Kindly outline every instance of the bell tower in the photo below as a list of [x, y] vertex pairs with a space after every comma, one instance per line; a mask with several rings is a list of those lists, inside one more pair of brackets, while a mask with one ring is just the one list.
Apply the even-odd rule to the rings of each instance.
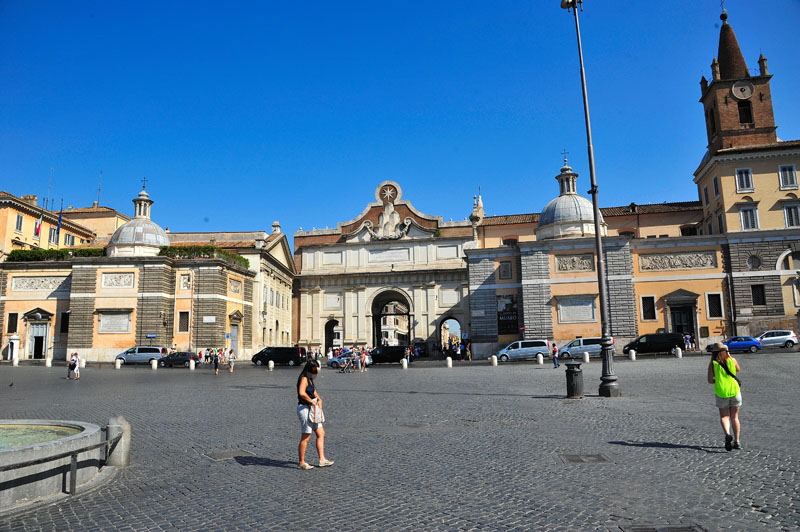
[[704, 76], [700, 82], [702, 95], [699, 101], [703, 104], [707, 131], [708, 149], [711, 155], [722, 149], [776, 143], [777, 137], [770, 87], [771, 76], [768, 71], [767, 60], [762, 54], [759, 58], [759, 74], [752, 77], [748, 69], [731, 25], [727, 23], [728, 14], [724, 12], [719, 16], [723, 22], [720, 32], [718, 55], [711, 63], [712, 77], [710, 83]]

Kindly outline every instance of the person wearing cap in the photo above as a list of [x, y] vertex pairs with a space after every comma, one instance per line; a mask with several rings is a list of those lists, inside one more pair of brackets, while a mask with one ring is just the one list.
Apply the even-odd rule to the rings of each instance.
[[717, 342], [711, 347], [712, 357], [708, 367], [707, 378], [709, 383], [713, 384], [716, 397], [716, 405], [719, 411], [721, 425], [725, 434], [725, 448], [727, 452], [733, 449], [741, 449], [739, 412], [742, 405], [740, 382], [735, 376], [741, 369], [739, 363], [729, 354], [728, 347], [721, 342]]

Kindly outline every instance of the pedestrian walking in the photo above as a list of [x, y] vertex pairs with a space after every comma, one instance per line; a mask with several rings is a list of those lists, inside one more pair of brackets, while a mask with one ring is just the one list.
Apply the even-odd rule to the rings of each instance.
[[720, 341], [712, 345], [712, 358], [708, 366], [707, 379], [710, 384], [714, 384], [714, 390], [716, 397], [716, 405], [719, 410], [720, 422], [725, 435], [725, 448], [727, 452], [733, 449], [741, 449], [739, 412], [742, 405], [742, 400], [740, 382], [736, 376], [740, 369], [739, 363], [729, 354], [728, 347]]
[[557, 347], [556, 343], [553, 343], [552, 346], [551, 350], [554, 368], [555, 369], [559, 368], [559, 366], [560, 368], [558, 347]]
[[236, 358], [235, 354], [233, 349], [230, 349], [227, 358], [229, 370], [229, 373], [233, 373], [234, 369], [234, 362]]
[[324, 449], [324, 440], [325, 432], [323, 426], [324, 417], [322, 413], [323, 401], [316, 388], [314, 378], [318, 373], [320, 365], [318, 361], [307, 361], [297, 381], [297, 395], [298, 399], [297, 414], [301, 424], [301, 436], [298, 448], [299, 461], [298, 468], [307, 470], [315, 468], [304, 460], [308, 443], [313, 432], [316, 438], [316, 448], [319, 459], [319, 467], [325, 467], [333, 465], [334, 461], [326, 459]]
[[80, 358], [77, 352], [73, 352], [69, 360], [68, 365], [68, 372], [66, 380], [72, 380], [74, 373], [76, 381], [79, 377], [80, 369]]
[[216, 350], [212, 350], [212, 352], [211, 357], [213, 366], [215, 371], [215, 375], [218, 375], [219, 373], [220, 356]]

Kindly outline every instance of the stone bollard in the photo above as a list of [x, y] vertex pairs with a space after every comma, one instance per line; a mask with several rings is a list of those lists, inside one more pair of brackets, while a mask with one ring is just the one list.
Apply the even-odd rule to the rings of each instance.
[[268, 363], [268, 369], [269, 371], [273, 371], [274, 369], [274, 362], [271, 360], [269, 360]]
[[[12, 360], [12, 366], [16, 367], [19, 366], [19, 358], [16, 356], [14, 356], [14, 357]], [[16, 353], [14, 354], [16, 355]]]
[[194, 359], [190, 359], [189, 362], [189, 369], [190, 371], [194, 371], [196, 368], [196, 364]]
[[674, 351], [674, 354], [676, 358], [682, 358], [683, 356], [683, 352], [681, 348], [680, 347], [676, 347]]
[[49, 357], [45, 359], [45, 367], [52, 367], [52, 357]]
[[124, 417], [118, 415], [109, 419], [107, 429], [107, 440], [111, 440], [121, 432], [122, 436], [115, 447], [110, 448], [106, 464], [111, 466], [120, 467], [128, 467], [130, 460], [130, 450], [131, 428], [130, 423], [126, 421]]
[[452, 358], [448, 356], [447, 358], [446, 356], [446, 367], [448, 368], [452, 368]]
[[400, 363], [403, 370], [408, 369], [408, 362], [406, 358], [402, 358]]
[[121, 369], [122, 364], [122, 360], [120, 359], [116, 359], [115, 362], [115, 369], [119, 370], [120, 369]]
[[492, 355], [489, 359], [490, 360], [490, 364], [495, 367], [498, 365], [498, 360], [496, 355]]
[[538, 353], [536, 359], [537, 357], [537, 364], [539, 365], [543, 365], [544, 361], [543, 355], [540, 353]]
[[80, 362], [79, 362], [81, 370], [86, 368], [86, 359], [84, 358], [80, 358]]
[[628, 353], [628, 356], [629, 360], [634, 361], [636, 360], [636, 352], [634, 349], [630, 349]]
[[584, 352], [583, 355], [583, 362], [588, 364], [590, 361], [590, 356], [588, 352]]
[[150, 361], [151, 369], [153, 370], [157, 370], [158, 365], [158, 361], [155, 359], [154, 359]]

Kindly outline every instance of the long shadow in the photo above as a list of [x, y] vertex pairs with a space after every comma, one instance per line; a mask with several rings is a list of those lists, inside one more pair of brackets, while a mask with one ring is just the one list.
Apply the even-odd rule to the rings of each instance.
[[276, 460], [268, 458], [252, 456], [237, 456], [233, 459], [239, 464], [245, 466], [260, 466], [286, 468], [296, 468], [298, 463], [282, 460]]
[[694, 445], [686, 445], [663, 442], [644, 442], [622, 441], [612, 441], [608, 444], [648, 448], [682, 449], [689, 449], [706, 452], [710, 454], [725, 453], [727, 454], [727, 451], [722, 451], [717, 447]]

